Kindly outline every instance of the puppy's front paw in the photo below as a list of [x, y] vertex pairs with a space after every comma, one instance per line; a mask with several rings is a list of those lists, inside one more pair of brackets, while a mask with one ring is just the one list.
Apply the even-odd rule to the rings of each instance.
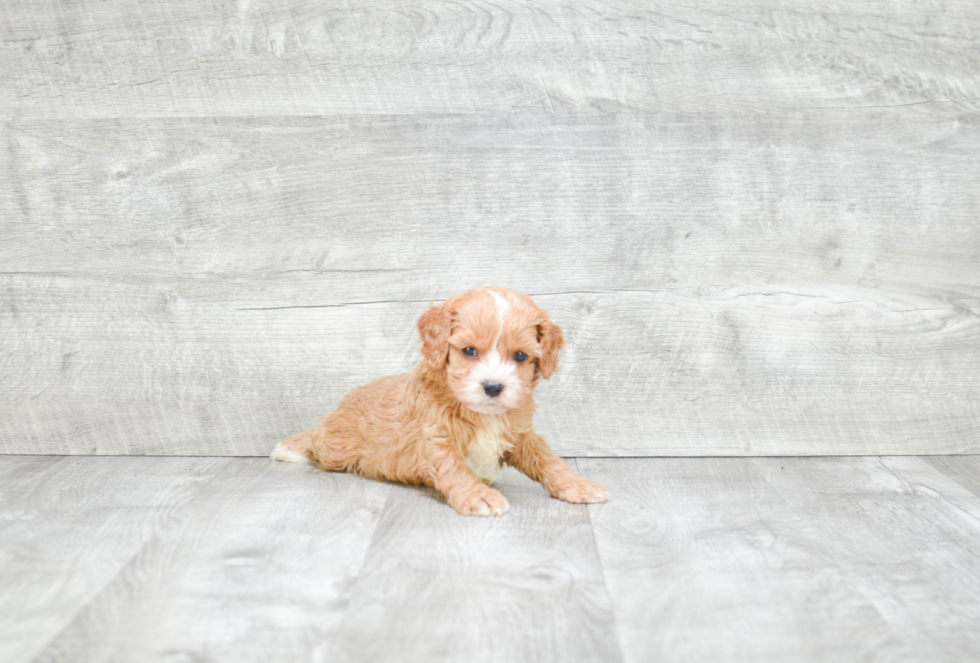
[[553, 496], [561, 500], [572, 503], [596, 503], [607, 502], [611, 499], [609, 493], [603, 486], [596, 482], [584, 477], [577, 476], [577, 477], [561, 484], [553, 494]]
[[467, 490], [454, 493], [449, 497], [448, 501], [462, 516], [499, 516], [505, 514], [509, 509], [509, 501], [498, 491], [483, 485], [479, 485]]

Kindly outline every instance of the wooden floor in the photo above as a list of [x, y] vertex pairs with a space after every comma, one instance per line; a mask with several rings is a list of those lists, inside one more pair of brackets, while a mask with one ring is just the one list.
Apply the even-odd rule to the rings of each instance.
[[539, 486], [509, 470], [501, 485], [513, 508], [499, 519], [462, 518], [428, 490], [392, 485], [254, 458], [0, 456], [0, 661], [654, 661], [965, 661], [980, 658], [980, 457], [666, 458], [570, 460], [612, 490], [614, 502], [585, 508], [550, 499]]

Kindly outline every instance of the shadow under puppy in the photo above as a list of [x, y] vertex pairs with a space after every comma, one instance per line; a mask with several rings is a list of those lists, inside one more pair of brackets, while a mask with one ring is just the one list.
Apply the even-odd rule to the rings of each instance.
[[481, 288], [464, 293], [426, 310], [418, 321], [423, 357], [411, 373], [385, 377], [350, 391], [335, 410], [311, 431], [293, 435], [280, 442], [271, 455], [274, 460], [317, 463], [323, 470], [351, 472], [375, 479], [432, 486], [446, 496], [448, 503], [462, 515], [501, 515], [509, 510], [508, 499], [489, 485], [500, 477], [502, 464], [507, 463], [543, 485], [553, 497], [572, 503], [608, 502], [609, 494], [601, 485], [572, 471], [534, 430], [532, 420], [535, 407], [533, 392], [541, 377], [548, 379], [558, 370], [558, 356], [564, 342], [560, 328], [528, 297], [506, 288]]

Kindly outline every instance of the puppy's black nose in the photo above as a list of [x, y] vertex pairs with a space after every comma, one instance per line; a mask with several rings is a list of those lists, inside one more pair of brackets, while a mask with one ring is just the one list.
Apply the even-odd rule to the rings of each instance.
[[501, 393], [503, 389], [503, 385], [499, 383], [489, 382], [485, 382], [483, 385], [484, 390], [487, 395], [491, 397], [496, 397]]

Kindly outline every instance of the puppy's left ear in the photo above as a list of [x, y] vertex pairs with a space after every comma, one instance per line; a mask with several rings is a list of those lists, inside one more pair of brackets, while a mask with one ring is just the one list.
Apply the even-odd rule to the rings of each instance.
[[544, 320], [536, 326], [541, 347], [541, 355], [538, 366], [541, 374], [545, 379], [549, 379], [556, 372], [560, 370], [558, 363], [559, 353], [564, 344], [564, 340], [561, 328], [546, 316]]
[[444, 304], [430, 306], [420, 317], [418, 321], [418, 328], [423, 345], [422, 354], [432, 369], [440, 369], [444, 367], [448, 358], [449, 346], [449, 340], [452, 324], [452, 315], [448, 305]]

